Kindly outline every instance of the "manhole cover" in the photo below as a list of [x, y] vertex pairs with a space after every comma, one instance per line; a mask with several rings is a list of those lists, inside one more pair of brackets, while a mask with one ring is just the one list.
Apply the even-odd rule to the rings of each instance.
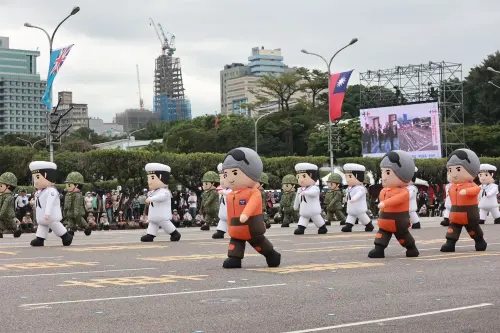
[[217, 298], [215, 299], [210, 299], [200, 301], [203, 303], [232, 303], [240, 301], [238, 299], [222, 298]]

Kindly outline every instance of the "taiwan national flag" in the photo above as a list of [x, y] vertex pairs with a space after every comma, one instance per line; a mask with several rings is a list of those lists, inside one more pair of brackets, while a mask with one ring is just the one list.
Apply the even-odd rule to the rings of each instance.
[[330, 92], [329, 113], [330, 123], [340, 118], [342, 114], [342, 106], [347, 87], [348, 82], [353, 71], [353, 70], [345, 72], [330, 75]]
[[71, 49], [73, 45], [71, 45], [66, 47], [52, 51], [51, 54], [48, 73], [46, 89], [44, 94], [42, 98], [42, 101], [49, 110], [52, 108], [52, 98], [51, 94], [53, 82], [56, 76], [59, 72]]

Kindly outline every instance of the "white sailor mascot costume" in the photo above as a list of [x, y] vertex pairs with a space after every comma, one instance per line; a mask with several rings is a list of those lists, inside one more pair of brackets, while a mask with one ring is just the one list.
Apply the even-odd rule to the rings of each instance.
[[308, 163], [300, 163], [295, 166], [297, 180], [300, 187], [295, 198], [294, 205], [294, 210], [299, 210], [299, 218], [298, 227], [294, 232], [295, 235], [302, 235], [307, 227], [310, 219], [318, 228], [318, 234], [326, 234], [328, 230], [325, 225], [325, 222], [321, 214], [320, 195], [320, 191], [319, 187], [315, 185], [319, 178], [318, 166]]
[[62, 217], [59, 192], [54, 186], [56, 182], [57, 174], [57, 164], [44, 161], [32, 161], [29, 166], [33, 178], [34, 186], [37, 190], [35, 194], [36, 215], [37, 225], [36, 238], [31, 241], [31, 246], [44, 246], [44, 242], [48, 235], [49, 227], [54, 233], [54, 234], [61, 238], [64, 246], [68, 246], [72, 244], [73, 237], [61, 223]]
[[444, 206], [445, 208], [443, 212], [443, 219], [440, 224], [443, 226], [449, 226], [450, 224], [449, 218], [452, 205], [451, 200], [449, 193], [450, 188], [451, 186], [450, 173], [447, 173], [447, 180], [448, 184], [446, 184], [445, 189], [446, 199], [445, 197], [445, 202]]
[[147, 234], [141, 237], [141, 242], [152, 242], [156, 236], [160, 225], [167, 234], [170, 234], [170, 241], [179, 241], [181, 236], [171, 221], [172, 216], [171, 209], [171, 200], [172, 196], [170, 191], [168, 190], [168, 186], [171, 169], [169, 166], [158, 163], [150, 163], [145, 166], [147, 174], [149, 190], [146, 202], [149, 205], [147, 219], [148, 223]]
[[212, 236], [213, 239], [223, 239], [225, 234], [228, 230], [226, 197], [231, 191], [231, 189], [227, 188], [225, 181], [224, 174], [222, 166], [222, 162], [217, 167], [220, 179], [220, 187], [216, 189], [218, 190], [220, 203], [218, 217], [219, 217], [219, 221], [217, 226], [217, 230]]
[[419, 168], [415, 167], [415, 173], [411, 181], [407, 187], [407, 188], [409, 192], [410, 200], [409, 207], [410, 221], [412, 229], [420, 229], [421, 227], [419, 217], [417, 213], [418, 208], [417, 201], [418, 188], [414, 185], [416, 178], [418, 169]]
[[481, 184], [481, 189], [479, 195], [479, 199], [480, 219], [479, 224], [484, 224], [487, 218], [489, 212], [494, 219], [494, 224], [500, 224], [500, 216], [499, 205], [497, 199], [498, 189], [498, 185], [494, 183], [497, 170], [495, 166], [488, 164], [480, 164], [480, 171], [478, 175], [479, 180]]
[[365, 227], [365, 231], [370, 232], [374, 230], [374, 227], [370, 219], [367, 214], [368, 209], [366, 199], [366, 189], [364, 185], [364, 180], [366, 168], [361, 164], [348, 163], [343, 166], [344, 172], [346, 177], [346, 181], [348, 186], [347, 191], [347, 212], [346, 225], [340, 230], [343, 232], [351, 232], [357, 218]]

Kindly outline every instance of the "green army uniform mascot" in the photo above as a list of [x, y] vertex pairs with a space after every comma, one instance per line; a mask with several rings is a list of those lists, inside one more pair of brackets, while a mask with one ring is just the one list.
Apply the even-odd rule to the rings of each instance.
[[17, 178], [13, 173], [7, 172], [0, 175], [0, 238], [3, 238], [3, 233], [8, 230], [13, 232], [14, 237], [20, 237], [22, 231], [18, 229], [14, 221], [15, 216], [15, 212], [14, 197], [13, 192], [17, 186]]
[[283, 177], [282, 182], [282, 190], [280, 204], [280, 214], [282, 219], [282, 223], [281, 227], [289, 227], [290, 223], [298, 223], [298, 217], [297, 212], [293, 208], [293, 204], [295, 200], [296, 193], [297, 179], [295, 175], [289, 174]]
[[71, 172], [67, 177], [66, 182], [66, 190], [67, 192], [65, 196], [64, 207], [64, 218], [70, 230], [68, 232], [73, 236], [78, 227], [83, 229], [86, 236], [90, 235], [92, 231], [92, 227], [89, 227], [84, 217], [86, 213], [84, 203], [84, 198], [81, 192], [84, 182], [83, 176], [78, 172]]
[[210, 230], [210, 226], [216, 226], [218, 222], [218, 215], [220, 202], [219, 199], [219, 195], [216, 189], [220, 181], [219, 176], [216, 172], [212, 171], [207, 171], [202, 178], [203, 188], [204, 191], [202, 195], [201, 209], [201, 213], [203, 217], [204, 224], [199, 228], [202, 230]]
[[266, 185], [270, 184], [269, 183], [268, 175], [265, 173], [261, 173], [260, 179], [259, 182], [259, 189], [261, 193], [262, 201], [263, 216], [266, 227], [268, 230], [271, 226], [271, 225], [269, 221], [269, 217], [267, 213], [267, 198], [265, 190]]
[[336, 173], [331, 173], [327, 181], [329, 191], [327, 193], [325, 197], [325, 209], [327, 213], [327, 219], [326, 225], [331, 225], [331, 222], [336, 218], [340, 219], [340, 225], [345, 225], [346, 218], [342, 210], [342, 201], [343, 197], [342, 192], [340, 187], [342, 184], [342, 176]]

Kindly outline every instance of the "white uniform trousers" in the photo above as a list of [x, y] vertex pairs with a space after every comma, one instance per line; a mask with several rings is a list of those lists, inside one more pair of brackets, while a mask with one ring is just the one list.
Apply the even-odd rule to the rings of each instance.
[[417, 213], [418, 212], [413, 211], [411, 212], [409, 212], [410, 216], [410, 221], [412, 225], [416, 223], [420, 222], [419, 217]]
[[321, 214], [318, 214], [311, 217], [306, 217], [300, 216], [299, 220], [298, 225], [302, 226], [305, 228], [307, 228], [310, 218], [318, 229], [319, 228], [326, 224]]
[[67, 230], [61, 222], [48, 222], [48, 224], [41, 224], [39, 221], [38, 224], [36, 233], [36, 237], [47, 239], [49, 230], [50, 227], [56, 236], [60, 237], [67, 233]]
[[496, 219], [500, 217], [500, 212], [498, 207], [494, 207], [496, 208], [486, 209], [480, 209], [480, 219], [482, 220], [486, 220], [489, 212], [491, 214], [494, 219]]
[[153, 236], [156, 236], [159, 228], [161, 226], [164, 231], [168, 234], [169, 234], [173, 233], [176, 229], [172, 222], [168, 220], [166, 221], [156, 222], [152, 222], [148, 221], [147, 235], [148, 234], [149, 234]]
[[225, 233], [229, 232], [228, 231], [228, 224], [226, 220], [219, 219], [218, 225], [217, 226], [217, 230], [223, 231]]
[[371, 221], [369, 217], [366, 212], [358, 215], [350, 215], [348, 214], [346, 218], [346, 223], [348, 223], [354, 225], [357, 219], [364, 225], [366, 225], [370, 223]]
[[443, 212], [443, 218], [449, 218], [450, 214], [450, 210], [449, 209], [445, 209]]

